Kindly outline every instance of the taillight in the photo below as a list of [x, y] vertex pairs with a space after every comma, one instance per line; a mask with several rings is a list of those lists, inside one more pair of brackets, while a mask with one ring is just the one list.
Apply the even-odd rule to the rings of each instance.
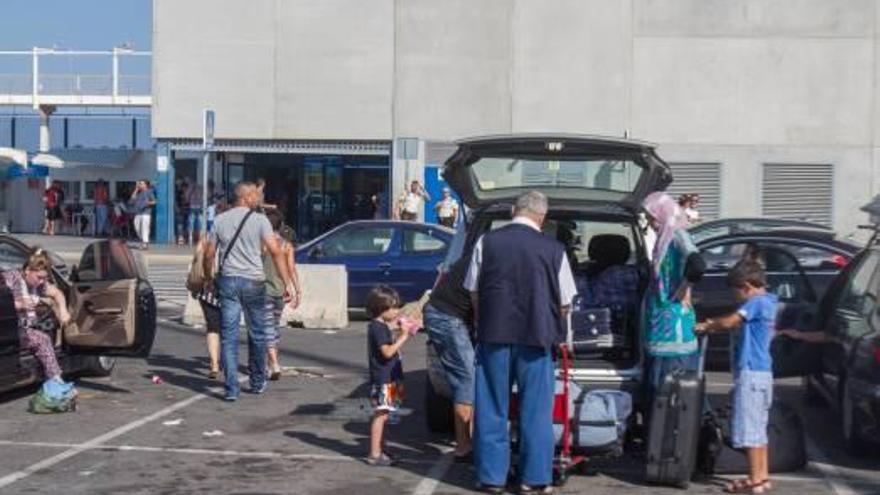
[[846, 267], [849, 262], [849, 259], [842, 255], [837, 254], [839, 255], [833, 255], [831, 258], [832, 263], [833, 263], [840, 268], [842, 268]]
[[874, 359], [876, 364], [880, 366], [880, 341], [875, 340], [874, 345]]

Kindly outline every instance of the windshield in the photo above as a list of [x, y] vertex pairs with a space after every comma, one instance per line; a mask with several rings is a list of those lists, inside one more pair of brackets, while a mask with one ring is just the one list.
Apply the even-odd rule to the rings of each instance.
[[486, 157], [480, 159], [471, 166], [478, 186], [481, 191], [487, 191], [520, 188], [564, 188], [597, 190], [624, 195], [634, 191], [644, 169], [632, 160], [610, 159], [553, 160], [545, 159], [527, 159], [503, 157]]

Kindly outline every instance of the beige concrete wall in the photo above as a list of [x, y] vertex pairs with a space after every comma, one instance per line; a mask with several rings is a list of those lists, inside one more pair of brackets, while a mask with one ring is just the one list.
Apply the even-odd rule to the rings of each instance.
[[[200, 136], [200, 110], [207, 105], [217, 109], [217, 136], [270, 139], [389, 139], [393, 136], [417, 137], [438, 143], [469, 135], [514, 132], [573, 132], [631, 136], [658, 142], [672, 161], [682, 149], [694, 160], [723, 163], [723, 210], [724, 215], [759, 214], [760, 165], [769, 156], [780, 162], [835, 164], [835, 226], [847, 231], [863, 219], [852, 210], [880, 189], [880, 176], [875, 171], [880, 139], [878, 84], [879, 0], [480, 0], [478, 9], [471, 0], [377, 0], [369, 3], [352, 0], [154, 0], [154, 133], [157, 137]], [[403, 177], [402, 164], [395, 161], [395, 178]]]

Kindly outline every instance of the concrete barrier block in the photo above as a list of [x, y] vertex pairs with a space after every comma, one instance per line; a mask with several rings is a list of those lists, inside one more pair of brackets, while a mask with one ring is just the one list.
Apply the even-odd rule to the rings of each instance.
[[285, 307], [282, 316], [282, 321], [299, 323], [306, 328], [316, 328], [339, 329], [349, 326], [347, 293], [348, 287], [347, 272], [344, 265], [318, 265], [298, 264], [297, 268], [303, 293], [300, 306], [294, 309], [289, 306]]

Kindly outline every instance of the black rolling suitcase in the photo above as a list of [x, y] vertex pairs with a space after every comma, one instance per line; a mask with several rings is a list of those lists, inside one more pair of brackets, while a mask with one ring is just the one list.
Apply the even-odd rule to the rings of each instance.
[[650, 414], [647, 450], [646, 480], [650, 483], [684, 488], [688, 487], [695, 469], [705, 392], [705, 381], [703, 375], [703, 360], [705, 355], [706, 339], [701, 337], [700, 349], [701, 355], [699, 369], [695, 371], [685, 371], [668, 375], [654, 401]]

